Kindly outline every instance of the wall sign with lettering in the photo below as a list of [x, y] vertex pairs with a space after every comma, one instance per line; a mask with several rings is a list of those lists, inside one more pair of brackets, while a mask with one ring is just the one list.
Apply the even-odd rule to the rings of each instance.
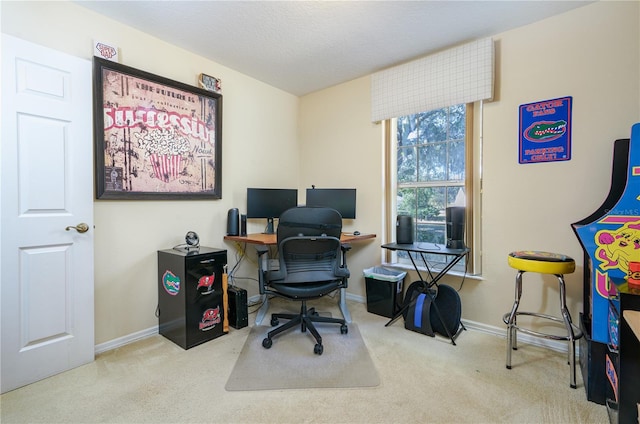
[[221, 198], [222, 161], [221, 155], [222, 95], [94, 56], [95, 181], [96, 185], [96, 198], [103, 200], [208, 200]]
[[566, 97], [524, 104], [519, 107], [519, 164], [560, 161], [566, 161], [571, 159], [571, 133], [572, 97]]

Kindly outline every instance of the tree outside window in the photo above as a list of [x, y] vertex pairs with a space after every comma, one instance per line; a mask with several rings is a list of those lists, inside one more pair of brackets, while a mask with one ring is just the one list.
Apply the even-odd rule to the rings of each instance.
[[[465, 179], [467, 166], [465, 150], [466, 128], [466, 104], [459, 104], [444, 108], [397, 118], [397, 214], [410, 215], [414, 218], [414, 241], [441, 244], [446, 244], [446, 232], [445, 211], [448, 206], [465, 206]], [[444, 259], [435, 254], [433, 259], [437, 261]]]

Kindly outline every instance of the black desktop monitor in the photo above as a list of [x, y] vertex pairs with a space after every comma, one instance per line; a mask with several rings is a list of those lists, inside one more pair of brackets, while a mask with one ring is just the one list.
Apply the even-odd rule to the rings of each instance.
[[306, 190], [306, 206], [320, 206], [333, 208], [341, 214], [343, 219], [356, 219], [356, 189], [340, 189], [312, 188]]
[[273, 220], [286, 210], [297, 206], [297, 189], [282, 189], [260, 188], [247, 188], [247, 218], [267, 218], [267, 226], [265, 232], [270, 234], [274, 232]]

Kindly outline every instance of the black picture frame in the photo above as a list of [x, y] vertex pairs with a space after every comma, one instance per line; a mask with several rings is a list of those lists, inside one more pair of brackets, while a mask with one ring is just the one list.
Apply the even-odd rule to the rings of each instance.
[[222, 198], [222, 95], [94, 56], [93, 66], [94, 78], [94, 143], [96, 200], [190, 200]]

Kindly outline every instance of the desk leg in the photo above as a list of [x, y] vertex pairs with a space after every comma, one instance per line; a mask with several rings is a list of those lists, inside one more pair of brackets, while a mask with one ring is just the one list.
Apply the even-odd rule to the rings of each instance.
[[255, 325], [261, 325], [264, 318], [267, 314], [269, 307], [269, 301], [268, 297], [266, 294], [262, 295], [263, 299], [263, 302], [261, 306], [258, 310], [256, 314]]
[[346, 288], [341, 288], [340, 290], [340, 294], [339, 307], [344, 319], [347, 323], [351, 323], [352, 322], [350, 313], [347, 307], [346, 300]]
[[[267, 314], [269, 307], [269, 300], [267, 294], [262, 294], [262, 304], [258, 310], [256, 314], [255, 325], [261, 325], [264, 318]], [[268, 270], [269, 268], [269, 257], [268, 253], [260, 255], [262, 256], [258, 259], [262, 261], [261, 264], [262, 265], [261, 269]], [[258, 278], [263, 278], [260, 274]]]

